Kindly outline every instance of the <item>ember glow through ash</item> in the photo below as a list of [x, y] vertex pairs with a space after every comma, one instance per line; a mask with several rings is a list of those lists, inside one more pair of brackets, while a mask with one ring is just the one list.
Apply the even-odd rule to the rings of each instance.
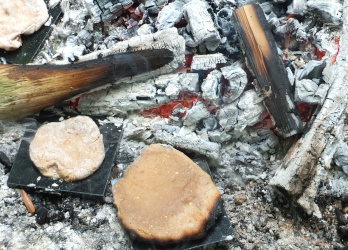
[[[146, 110], [142, 112], [141, 113], [145, 116], [159, 116], [164, 118], [168, 118], [172, 115], [173, 111], [178, 105], [182, 105], [184, 107], [189, 109], [192, 108], [193, 104], [197, 99], [197, 96], [194, 95], [189, 93], [180, 93], [179, 96], [178, 100], [171, 101], [170, 103], [165, 104], [158, 107]], [[186, 114], [181, 114], [184, 115]]]

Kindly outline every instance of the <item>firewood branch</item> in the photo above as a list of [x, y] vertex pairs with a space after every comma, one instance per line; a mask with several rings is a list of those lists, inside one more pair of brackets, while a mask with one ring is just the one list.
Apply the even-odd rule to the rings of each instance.
[[[321, 109], [308, 132], [302, 136], [296, 144], [289, 151], [270, 183], [274, 189], [296, 201], [308, 214], [312, 214], [321, 217], [320, 211], [314, 200], [320, 180], [325, 177], [327, 170], [329, 170], [332, 158], [342, 134], [348, 99], [348, 84], [347, 80], [348, 74], [348, 51], [345, 46], [341, 46], [336, 63], [325, 73], [331, 86], [327, 97]], [[348, 0], [345, 0], [343, 31], [341, 39], [341, 44], [348, 44], [348, 11], [346, 7], [348, 7]]]

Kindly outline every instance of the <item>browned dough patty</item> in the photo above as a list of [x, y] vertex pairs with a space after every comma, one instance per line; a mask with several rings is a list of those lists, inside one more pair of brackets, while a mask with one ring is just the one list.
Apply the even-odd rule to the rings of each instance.
[[105, 156], [103, 140], [103, 136], [101, 135], [98, 127], [92, 119], [86, 116], [79, 116], [60, 122], [54, 122], [43, 125], [39, 128], [29, 148], [30, 158], [43, 176], [47, 177], [60, 178], [69, 181], [73, 181], [83, 179], [91, 175], [99, 168], [103, 161]]
[[205, 227], [211, 215], [220, 201], [220, 193], [212, 181], [209, 175], [205, 172], [189, 158], [180, 151], [157, 144], [145, 147], [141, 155], [126, 171], [124, 177], [117, 181], [114, 185], [112, 189], [115, 204], [118, 210], [118, 216], [125, 228], [142, 239], [152, 241], [163, 244], [179, 242], [183, 240], [203, 237], [205, 233]]
[[22, 45], [22, 41], [20, 37], [21, 34], [28, 35], [33, 33], [39, 29], [48, 19], [49, 17], [46, 5], [44, 0], [0, 0], [0, 48], [7, 50], [13, 50], [18, 48]]

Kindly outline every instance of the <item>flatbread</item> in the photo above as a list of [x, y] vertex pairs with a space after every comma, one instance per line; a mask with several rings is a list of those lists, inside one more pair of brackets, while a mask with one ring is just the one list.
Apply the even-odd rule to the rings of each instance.
[[36, 31], [48, 20], [49, 16], [45, 2], [42, 0], [0, 0], [0, 48], [10, 51], [18, 48], [22, 45], [21, 34], [26, 35], [32, 34]]
[[103, 161], [105, 156], [103, 140], [103, 136], [101, 135], [98, 127], [92, 119], [86, 116], [79, 116], [60, 122], [53, 122], [41, 126], [36, 133], [34, 138], [30, 144], [29, 150], [30, 158], [41, 174], [47, 177], [60, 178], [69, 181], [74, 181], [83, 179], [91, 175], [99, 168]]
[[214, 184], [209, 175], [205, 172], [189, 158], [180, 151], [158, 144], [155, 144], [145, 147], [141, 155], [126, 171], [124, 177], [117, 181], [114, 185], [112, 189], [115, 204], [118, 210], [118, 216], [125, 228], [134, 236], [143, 240], [163, 244], [174, 243], [189, 239], [195, 239], [203, 237], [206, 233], [207, 225], [211, 218], [221, 200], [219, 191]]

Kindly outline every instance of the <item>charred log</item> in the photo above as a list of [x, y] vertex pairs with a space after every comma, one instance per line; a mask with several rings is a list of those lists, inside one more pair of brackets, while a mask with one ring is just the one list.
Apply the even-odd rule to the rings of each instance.
[[248, 64], [255, 76], [257, 81], [257, 87], [262, 94], [264, 103], [269, 112], [278, 131], [283, 137], [291, 136], [302, 132], [302, 125], [298, 113], [290, 88], [291, 85], [288, 79], [287, 73], [281, 60], [277, 52], [277, 47], [263, 12], [260, 6], [252, 4], [236, 9], [232, 17], [233, 22], [240, 39], [242, 47], [247, 58]]

